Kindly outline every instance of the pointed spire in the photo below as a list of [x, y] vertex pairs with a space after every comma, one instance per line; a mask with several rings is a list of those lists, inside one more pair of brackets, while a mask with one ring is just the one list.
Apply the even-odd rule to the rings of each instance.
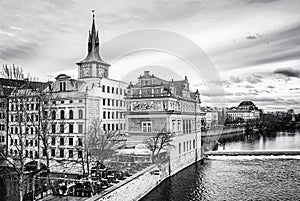
[[108, 64], [101, 59], [99, 51], [100, 50], [99, 45], [100, 47], [99, 39], [99, 35], [98, 31], [96, 31], [95, 15], [95, 11], [93, 9], [92, 12], [92, 25], [88, 35], [88, 53], [86, 57], [81, 61], [76, 64], [80, 65], [84, 63], [88, 63], [95, 62], [103, 64], [107, 66], [109, 66], [109, 64]]

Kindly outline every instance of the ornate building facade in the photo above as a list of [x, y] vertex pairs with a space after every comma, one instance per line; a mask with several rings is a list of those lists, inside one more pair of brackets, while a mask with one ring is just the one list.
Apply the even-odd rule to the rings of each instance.
[[145, 71], [138, 79], [138, 81], [135, 85], [131, 83], [128, 87], [126, 99], [127, 107], [126, 119], [127, 125], [128, 139], [127, 146], [132, 147], [143, 143], [146, 139], [159, 132], [169, 132], [174, 134], [172, 141], [173, 146], [169, 148], [168, 153], [169, 153], [171, 168], [171, 172], [175, 172], [176, 169], [181, 168], [191, 163], [200, 158], [201, 150], [200, 151], [201, 141], [200, 95], [198, 91], [194, 92], [190, 92], [188, 78], [186, 76], [184, 80], [174, 81], [175, 80], [167, 81], [150, 74], [149, 71]]

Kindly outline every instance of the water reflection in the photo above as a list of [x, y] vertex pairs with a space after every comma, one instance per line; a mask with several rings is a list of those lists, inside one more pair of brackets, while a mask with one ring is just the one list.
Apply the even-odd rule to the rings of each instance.
[[[174, 201], [197, 200], [202, 201], [210, 200], [214, 201], [223, 200], [300, 200], [300, 158], [262, 157], [242, 157], [220, 157], [208, 158], [203, 165], [197, 164], [193, 165], [174, 176], [168, 179], [142, 199], [142, 201], [162, 200], [165, 201]], [[260, 134], [236, 136], [229, 139], [219, 139], [221, 143], [225, 143], [225, 150], [300, 150], [300, 136], [299, 132], [280, 132], [268, 134], [264, 136]], [[224, 148], [219, 146], [219, 150]]]
[[220, 137], [219, 141], [221, 145], [218, 146], [217, 150], [269, 150], [300, 150], [300, 135], [299, 131], [295, 132], [280, 132], [268, 133], [263, 135], [259, 133], [257, 133], [249, 135], [243, 135], [232, 137]]

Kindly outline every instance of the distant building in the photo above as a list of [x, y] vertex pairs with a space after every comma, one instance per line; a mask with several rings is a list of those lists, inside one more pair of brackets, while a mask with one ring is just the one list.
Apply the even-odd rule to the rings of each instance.
[[128, 92], [126, 98], [127, 108], [126, 123], [127, 121], [128, 140], [127, 147], [133, 147], [139, 144], [143, 144], [144, 140], [159, 132], [170, 132], [176, 134], [172, 142], [175, 146], [170, 148], [170, 153], [171, 168], [175, 168], [189, 163], [183, 163], [183, 159], [187, 161], [195, 161], [195, 154], [200, 156], [201, 139], [200, 96], [198, 90], [195, 92], [191, 92], [189, 88], [189, 83], [186, 76], [185, 79], [176, 81], [173, 80], [167, 81], [150, 74], [149, 71], [145, 71], [144, 75], [140, 75], [136, 84], [131, 83], [128, 87]]
[[219, 119], [219, 112], [217, 108], [214, 108], [206, 106], [207, 107], [201, 107], [203, 114], [201, 120], [202, 118], [202, 125], [203, 129], [201, 130], [206, 130], [214, 127], [218, 125]]
[[242, 119], [247, 120], [260, 118], [260, 112], [253, 102], [251, 101], [243, 101], [237, 106], [239, 107], [234, 107], [230, 109], [227, 110], [227, 117], [229, 117], [233, 119], [241, 118]]

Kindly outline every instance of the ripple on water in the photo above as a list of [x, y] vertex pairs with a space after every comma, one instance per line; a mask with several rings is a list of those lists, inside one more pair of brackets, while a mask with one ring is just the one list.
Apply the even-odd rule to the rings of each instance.
[[172, 200], [176, 201], [193, 200], [249, 200], [300, 200], [300, 160], [296, 159], [279, 157], [275, 160], [272, 158], [252, 158], [251, 160], [235, 159], [231, 160], [227, 158], [227, 160], [209, 159], [201, 166], [199, 164], [191, 166], [168, 180], [155, 189], [143, 199], [143, 201], [154, 200]]

